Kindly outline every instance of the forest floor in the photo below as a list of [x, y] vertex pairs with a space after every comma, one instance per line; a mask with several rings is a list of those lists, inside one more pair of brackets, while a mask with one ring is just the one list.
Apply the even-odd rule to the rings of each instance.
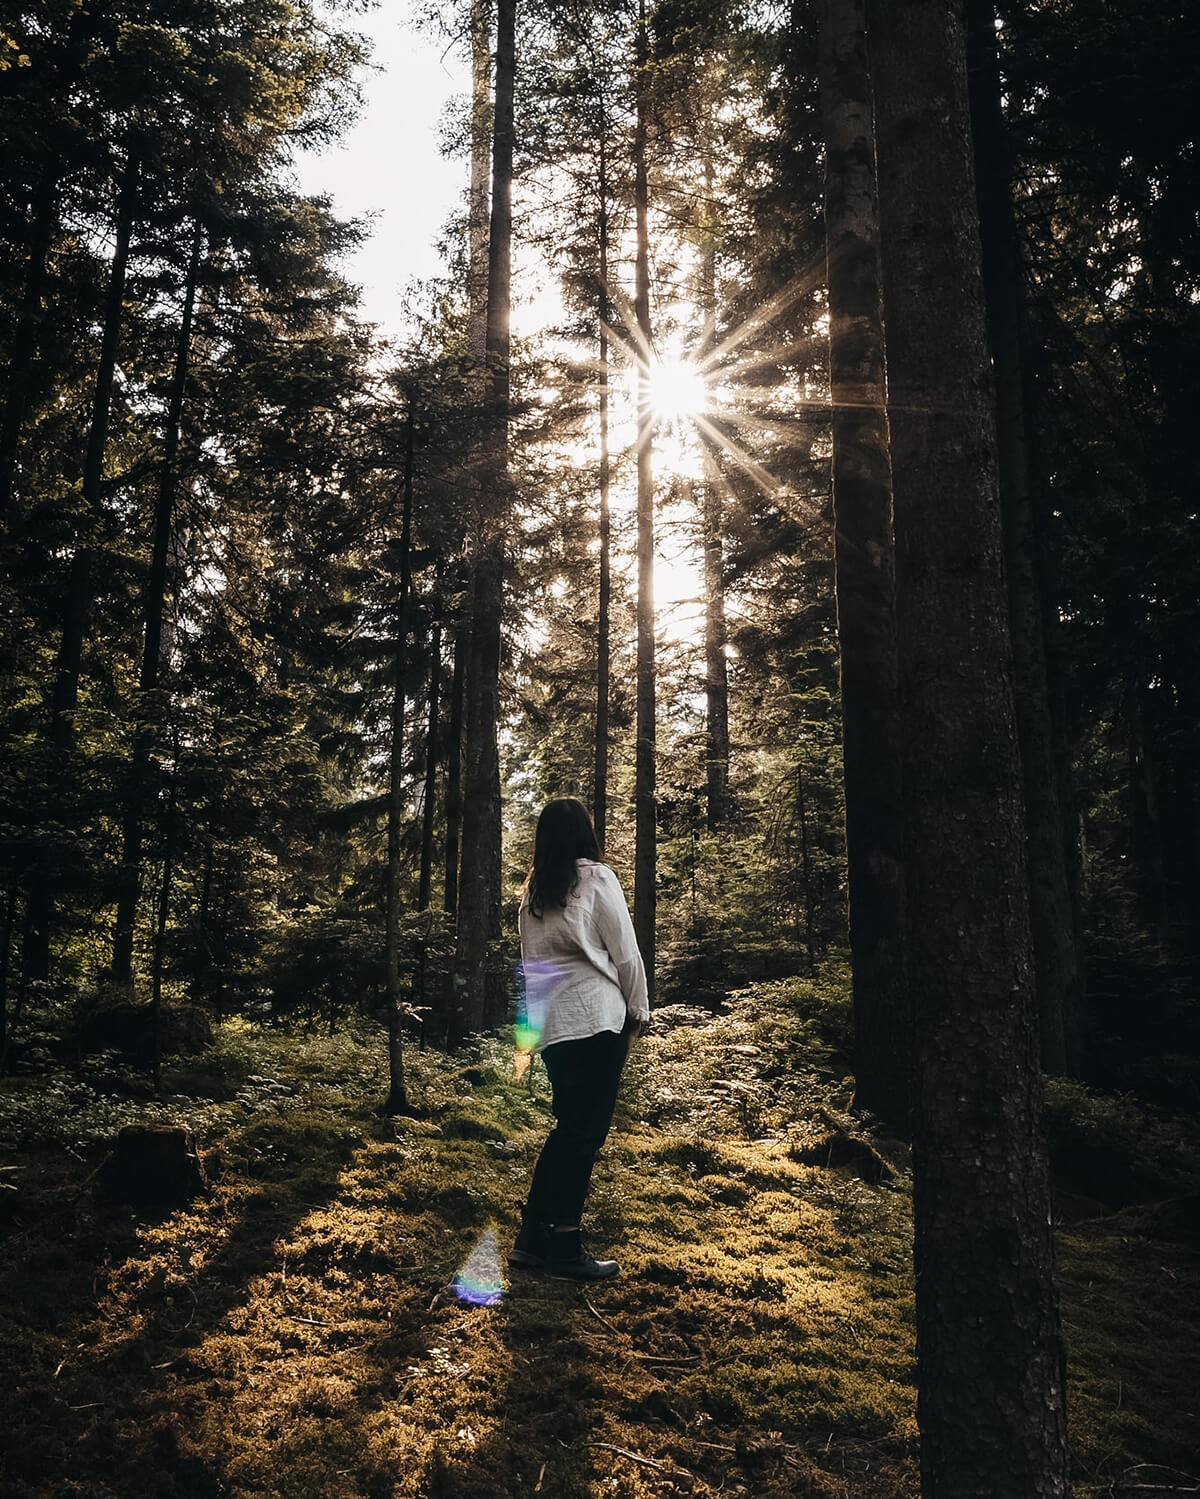
[[[291, 1038], [229, 1022], [212, 1053], [169, 1069], [163, 1104], [139, 1101], [137, 1080], [70, 1074], [9, 1079], [0, 1086], [0, 1364], [7, 1372], [0, 1464], [3, 1499], [206, 1499], [220, 1495], [299, 1499], [462, 1499], [690, 1494], [915, 1499], [917, 1489], [909, 1180], [903, 1146], [867, 1135], [845, 1115], [849, 1085], [835, 1062], [846, 993], [836, 974], [819, 985], [791, 980], [745, 990], [722, 1016], [673, 1006], [636, 1050], [590, 1200], [591, 1245], [622, 1260], [621, 1279], [585, 1290], [506, 1269], [504, 1258], [549, 1113], [544, 1070], [518, 1085], [507, 1045], [495, 1038], [467, 1053], [410, 1055], [414, 1120], [379, 1119], [384, 1047], [378, 1034]], [[1138, 1497], [1200, 1489], [1200, 1263], [1194, 1149], [1133, 1104], [1059, 1089], [1050, 1113], [1068, 1175], [1059, 1186], [1060, 1289], [1071, 1369], [1070, 1409], [1077, 1494]], [[212, 1188], [185, 1208], [157, 1217], [105, 1203], [88, 1181], [120, 1122], [140, 1117], [189, 1119], [201, 1139]]]

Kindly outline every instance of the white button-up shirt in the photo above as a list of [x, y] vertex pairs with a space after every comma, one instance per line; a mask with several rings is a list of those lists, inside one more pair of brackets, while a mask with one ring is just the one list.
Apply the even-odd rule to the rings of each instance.
[[585, 859], [577, 860], [577, 884], [568, 894], [566, 907], [548, 906], [540, 917], [530, 912], [527, 894], [522, 898], [518, 918], [524, 978], [524, 1014], [519, 1020], [526, 1048], [537, 1050], [561, 1041], [582, 1039], [602, 1031], [622, 1032], [627, 1018], [642, 1022], [649, 1019], [646, 976], [629, 913], [617, 876], [604, 864]]

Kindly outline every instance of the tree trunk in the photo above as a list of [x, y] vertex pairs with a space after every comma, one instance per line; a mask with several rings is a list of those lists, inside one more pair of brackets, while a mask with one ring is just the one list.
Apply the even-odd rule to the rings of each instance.
[[0, 1077], [6, 1070], [11, 1034], [8, 1000], [8, 979], [10, 964], [12, 936], [19, 891], [19, 872], [15, 860], [10, 873], [5, 901], [3, 922], [0, 931]]
[[971, 111], [989, 340], [996, 388], [999, 486], [1004, 530], [1010, 630], [1013, 648], [1015, 700], [1023, 773], [1034, 960], [1043, 1071], [1079, 1076], [1080, 978], [1065, 854], [1064, 825], [1060, 803], [1043, 634], [1045, 579], [1039, 566], [1042, 553], [1033, 494], [1034, 476], [1027, 436], [1025, 326], [1021, 263], [1011, 198], [1012, 164], [1002, 105], [993, 0], [971, 0], [966, 9]]
[[[420, 862], [417, 909], [421, 912], [427, 911], [431, 903], [438, 759], [439, 703], [441, 678], [441, 644], [442, 632], [440, 612], [436, 612], [430, 629], [428, 696]], [[414, 985], [414, 1007], [419, 1017], [420, 1050], [425, 1050], [427, 1023], [428, 936], [424, 933], [419, 937]], [[441, 610], [441, 576], [440, 569], [434, 604], [435, 611]]]
[[808, 835], [808, 819], [802, 762], [798, 760], [796, 767], [796, 807], [801, 849], [801, 869], [804, 891], [804, 940], [809, 972], [815, 972], [814, 895]]
[[143, 655], [141, 663], [137, 715], [124, 813], [122, 860], [111, 974], [117, 983], [130, 983], [141, 867], [141, 834], [147, 779], [161, 711], [155, 700], [159, 680], [163, 624], [177, 475], [176, 471], [203, 236], [199, 221], [194, 227], [171, 385], [156, 506], [151, 560], [143, 603]]
[[1155, 933], [1160, 959], [1168, 959], [1171, 945], [1170, 901], [1160, 805], [1159, 776], [1151, 737], [1147, 730], [1144, 700], [1146, 693], [1144, 670], [1136, 663], [1127, 667], [1122, 706], [1127, 728], [1129, 748], [1129, 783], [1132, 805], [1131, 823], [1135, 871], [1144, 922]]
[[465, 752], [464, 737], [467, 656], [469, 652], [474, 584], [472, 571], [464, 565], [460, 607], [454, 635], [454, 662], [451, 679], [447, 755], [447, 781], [445, 807], [444, 911], [452, 918], [457, 918], [460, 860], [463, 764]]
[[[422, 818], [421, 851], [417, 910], [424, 911], [430, 907], [434, 844], [436, 793], [438, 758], [438, 738], [441, 674], [441, 618], [436, 616], [432, 622], [429, 644], [428, 702]], [[440, 591], [435, 607], [441, 609]]]
[[[702, 438], [704, 463], [703, 536], [705, 592], [706, 800], [707, 828], [716, 833], [729, 814], [729, 748], [727, 642], [723, 545], [723, 482], [719, 454], [714, 445]], [[699, 311], [703, 316], [706, 340], [715, 341], [716, 311], [716, 258], [713, 198], [713, 166], [711, 145], [706, 136], [703, 145], [705, 196]]]
[[4, 528], [13, 492], [17, 455], [26, 409], [36, 348], [50, 242], [53, 235], [60, 159], [56, 151], [46, 152], [33, 209], [33, 224], [23, 293], [13, 338], [3, 419], [0, 425], [0, 530]]
[[161, 1011], [162, 980], [165, 958], [166, 936], [173, 871], [179, 752], [178, 734], [175, 735], [174, 758], [166, 816], [163, 861], [152, 961], [151, 1010], [152, 1060], [153, 1082], [156, 1095], [161, 1092]]
[[[139, 159], [131, 150], [127, 158], [117, 202], [114, 250], [106, 299], [82, 481], [82, 515], [66, 586], [63, 624], [56, 658], [47, 739], [63, 774], [74, 743], [74, 714], [77, 704], [83, 647], [88, 631], [94, 585], [94, 559], [91, 533], [101, 515], [101, 487], [124, 298], [124, 290], [136, 206]], [[27, 891], [28, 902], [23, 964], [26, 979], [44, 980], [49, 974], [49, 950], [53, 912], [53, 879], [43, 860], [32, 869]]]
[[403, 1056], [403, 1028], [405, 1008], [400, 971], [400, 932], [402, 909], [402, 882], [401, 835], [404, 811], [403, 789], [407, 644], [411, 582], [411, 545], [414, 467], [414, 395], [409, 391], [407, 409], [400, 546], [400, 585], [395, 624], [395, 676], [392, 699], [388, 810], [385, 933], [385, 964], [388, 1032], [389, 1091], [381, 1112], [391, 1115], [405, 1113], [408, 1108]]
[[856, 1106], [906, 1134], [909, 1129], [911, 1025], [904, 971], [903, 815], [898, 737], [894, 546], [874, 140], [864, 0], [823, 0], [820, 19], [821, 105], [826, 146], [825, 217], [830, 318], [830, 378], [832, 409], [832, 470], [850, 927], [856, 1054]]
[[597, 637], [596, 704], [592, 817], [600, 853], [604, 853], [607, 825], [609, 740], [611, 569], [610, 459], [609, 444], [609, 324], [611, 315], [608, 280], [609, 226], [606, 122], [602, 98], [599, 147], [599, 287], [598, 304], [599, 350], [598, 394], [599, 410], [599, 583]]
[[914, 1192], [919, 1425], [924, 1499], [1031, 1499], [1068, 1494], [1062, 1346], [1057, 1316], [1029, 922], [1020, 762], [1013, 709], [992, 402], [968, 113], [964, 35], [958, 10], [939, 0], [868, 0], [875, 105], [894, 499], [910, 979], [914, 1005]]
[[650, 107], [649, 88], [650, 59], [645, 0], [639, 0], [636, 52], [636, 114], [634, 140], [636, 247], [635, 318], [637, 324], [638, 364], [637, 407], [637, 601], [634, 926], [645, 968], [651, 1003], [655, 992], [656, 918], [656, 731], [654, 568], [654, 492], [652, 468], [652, 412], [649, 363], [652, 356], [648, 229], [647, 143]]
[[508, 505], [508, 431], [513, 132], [516, 0], [498, 0], [487, 320], [487, 395], [483, 447], [485, 495], [477, 541], [472, 638], [467, 701], [467, 740], [455, 984], [450, 1026], [454, 1037], [481, 1029], [490, 1018], [488, 965], [491, 946], [500, 936], [501, 811], [498, 741], [498, 693], [503, 597], [504, 546]]
[[489, 269], [489, 176], [491, 167], [492, 117], [490, 94], [491, 57], [490, 38], [491, 0], [471, 0], [470, 16], [472, 83], [470, 183], [468, 205], [468, 355], [483, 381], [485, 374]]

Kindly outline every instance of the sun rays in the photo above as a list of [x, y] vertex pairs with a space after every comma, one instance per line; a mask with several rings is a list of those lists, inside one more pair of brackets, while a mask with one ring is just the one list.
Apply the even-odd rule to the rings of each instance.
[[[762, 493], [808, 507], [772, 468], [781, 451], [811, 431], [810, 422], [828, 413], [828, 395], [802, 384], [789, 368], [809, 362], [814, 338], [796, 339], [788, 329], [788, 311], [822, 284], [824, 265], [812, 264], [798, 274], [770, 300], [754, 309], [717, 340], [712, 318], [690, 343], [685, 332], [674, 332], [653, 347], [638, 325], [629, 297], [615, 287], [608, 298], [617, 316], [606, 328], [614, 362], [647, 381], [648, 432], [665, 460], [664, 470], [715, 482], [729, 492], [731, 473], [745, 475]], [[791, 411], [779, 410], [780, 387], [789, 390]]]

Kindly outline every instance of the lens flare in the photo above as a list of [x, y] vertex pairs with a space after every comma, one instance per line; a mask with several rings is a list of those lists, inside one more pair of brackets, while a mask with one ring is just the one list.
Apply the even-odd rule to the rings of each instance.
[[502, 1302], [503, 1292], [499, 1250], [495, 1232], [489, 1228], [481, 1235], [452, 1282], [453, 1290], [461, 1302], [476, 1306], [493, 1306]]
[[564, 977], [562, 968], [550, 962], [526, 962], [520, 965], [518, 972], [518, 996], [515, 1029], [515, 1043], [518, 1053], [531, 1053], [536, 1050], [544, 1030], [548, 1009], [554, 993]]

